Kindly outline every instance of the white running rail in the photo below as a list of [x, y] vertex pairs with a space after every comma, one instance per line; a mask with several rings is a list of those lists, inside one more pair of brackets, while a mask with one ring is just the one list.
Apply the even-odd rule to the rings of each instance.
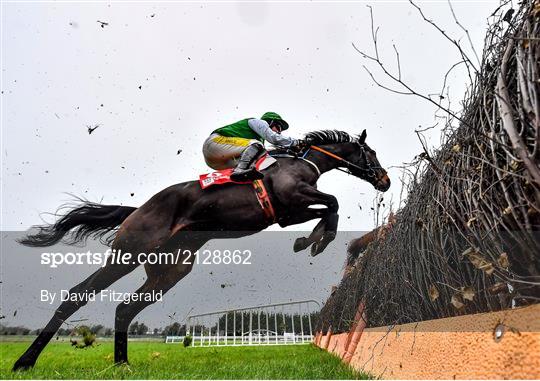
[[185, 336], [166, 336], [165, 344], [166, 343], [183, 343]]
[[192, 315], [188, 316], [186, 332], [192, 337], [191, 347], [233, 346], [248, 345], [281, 345], [310, 343], [314, 337], [314, 325], [321, 306], [316, 300], [303, 300], [299, 301], [263, 305], [210, 312], [201, 314]]

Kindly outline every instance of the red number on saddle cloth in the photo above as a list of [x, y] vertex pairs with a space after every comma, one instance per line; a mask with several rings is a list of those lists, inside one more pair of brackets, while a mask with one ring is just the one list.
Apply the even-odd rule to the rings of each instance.
[[[238, 182], [233, 181], [229, 178], [233, 170], [232, 168], [228, 168], [223, 170], [219, 170], [211, 173], [203, 174], [199, 176], [199, 182], [202, 189], [205, 189], [213, 185], [229, 183], [246, 184], [252, 183], [252, 181]], [[261, 170], [267, 168], [277, 161], [270, 156], [266, 154], [259, 158], [256, 164], [256, 168]]]
[[[200, 175], [199, 180], [202, 190], [212, 185], [233, 182], [230, 178], [230, 176], [233, 170], [231, 167], [227, 169], [221, 170], [206, 174]], [[249, 183], [248, 181], [244, 183]]]

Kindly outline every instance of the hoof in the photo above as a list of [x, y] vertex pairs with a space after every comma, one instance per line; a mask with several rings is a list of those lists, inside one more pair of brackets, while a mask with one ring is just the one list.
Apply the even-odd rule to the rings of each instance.
[[18, 360], [17, 360], [12, 369], [14, 371], [24, 371], [29, 370], [34, 366], [35, 362], [36, 361], [31, 361], [20, 359]]
[[293, 248], [293, 250], [295, 253], [306, 249], [309, 246], [307, 242], [307, 238], [303, 237], [296, 239]]
[[322, 250], [319, 250], [319, 245], [316, 241], [316, 243], [313, 243], [312, 247], [311, 245], [311, 256], [314, 257], [319, 254]]
[[326, 232], [323, 237], [319, 242], [313, 244], [311, 248], [311, 256], [315, 256], [321, 253], [325, 250], [329, 243], [333, 241], [334, 240], [336, 236], [336, 232]]

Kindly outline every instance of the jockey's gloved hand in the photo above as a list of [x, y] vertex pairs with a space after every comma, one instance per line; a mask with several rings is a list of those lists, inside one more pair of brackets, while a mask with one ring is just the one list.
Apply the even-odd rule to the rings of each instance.
[[297, 153], [301, 152], [302, 150], [308, 146], [307, 141], [302, 139], [298, 139], [294, 141], [289, 148], [291, 150]]

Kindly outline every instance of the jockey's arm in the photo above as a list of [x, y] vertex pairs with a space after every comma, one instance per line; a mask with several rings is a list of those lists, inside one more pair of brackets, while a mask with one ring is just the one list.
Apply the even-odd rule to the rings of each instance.
[[254, 118], [247, 121], [250, 128], [265, 140], [269, 142], [274, 145], [279, 146], [289, 147], [298, 143], [296, 139], [282, 135], [273, 131], [267, 122], [263, 120]]

